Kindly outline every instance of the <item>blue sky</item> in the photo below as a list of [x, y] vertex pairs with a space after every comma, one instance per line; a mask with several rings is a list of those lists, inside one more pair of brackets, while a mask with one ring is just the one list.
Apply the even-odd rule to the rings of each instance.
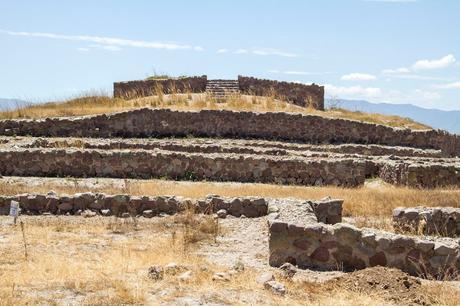
[[113, 81], [142, 79], [155, 72], [173, 75], [207, 75], [212, 78], [236, 78], [238, 74], [274, 79], [322, 84], [326, 86], [326, 96], [341, 98], [364, 99], [377, 102], [410, 103], [424, 107], [446, 109], [460, 109], [460, 0], [347, 0], [295, 1], [260, 0], [248, 1], [167, 1], [117, 0], [41, 1], [0, 0], [0, 97], [41, 101], [69, 97], [94, 89], [111, 90]]

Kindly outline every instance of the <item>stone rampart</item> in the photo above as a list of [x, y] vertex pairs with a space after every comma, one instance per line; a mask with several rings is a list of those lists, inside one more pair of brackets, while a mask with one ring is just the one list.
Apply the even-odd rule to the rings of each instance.
[[330, 225], [319, 222], [313, 212], [310, 218], [305, 218], [306, 222], [302, 224], [289, 223], [289, 221], [277, 220], [269, 222], [269, 262], [271, 266], [278, 267], [287, 262], [305, 268], [324, 270], [340, 270], [351, 271], [379, 265], [398, 268], [412, 275], [420, 276], [447, 277], [456, 273], [460, 268], [460, 247], [458, 239], [444, 238], [435, 238], [431, 239], [400, 235], [371, 229], [359, 229], [351, 225], [340, 223]]
[[365, 163], [359, 160], [343, 158], [325, 159], [317, 158], [285, 157], [265, 155], [210, 154], [174, 152], [157, 150], [150, 151], [142, 150], [129, 151], [123, 150], [58, 149], [18, 149], [14, 150], [0, 150], [0, 174], [9, 176], [88, 177], [139, 178], [145, 179], [154, 178], [167, 178], [181, 180], [203, 180], [270, 183], [304, 185], [335, 185], [352, 187], [362, 185], [365, 179]]
[[426, 235], [432, 235], [452, 237], [456, 237], [460, 236], [460, 208], [446, 207], [418, 207], [404, 208], [400, 207], [395, 209], [393, 212], [393, 226], [399, 231], [404, 233], [405, 232], [420, 233]]
[[324, 86], [319, 86], [315, 84], [307, 85], [299, 83], [260, 79], [252, 77], [238, 76], [239, 87], [241, 92], [249, 95], [266, 96], [273, 96], [303, 107], [312, 107], [319, 110], [324, 110]]
[[191, 209], [197, 212], [210, 214], [225, 208], [227, 214], [239, 217], [243, 215], [247, 217], [259, 217], [267, 215], [268, 205], [265, 199], [256, 197], [240, 197], [232, 198], [210, 195], [203, 199], [195, 200], [172, 196], [136, 196], [123, 194], [113, 195], [107, 195], [103, 193], [79, 193], [72, 195], [58, 195], [53, 192], [46, 194], [24, 194], [12, 196], [6, 196], [0, 195], [0, 215], [5, 215], [9, 213], [11, 201], [19, 202], [22, 214], [27, 214], [34, 215], [46, 213], [57, 214], [80, 214], [86, 210], [90, 210], [102, 215], [109, 216], [109, 215], [122, 216], [125, 212], [132, 216], [138, 216], [151, 217], [163, 214], [172, 215], [183, 211], [187, 209]]
[[53, 137], [98, 137], [102, 138], [117, 137], [131, 138], [158, 137], [182, 137], [186, 136], [205, 137], [251, 138], [256, 139], [292, 141], [315, 144], [319, 143], [340, 144], [344, 143], [365, 144], [374, 144], [442, 150], [444, 155], [460, 156], [460, 136], [437, 130], [416, 131], [360, 122], [351, 120], [326, 118], [322, 116], [294, 114], [278, 112], [259, 113], [249, 112], [239, 112], [220, 110], [204, 110], [197, 112], [176, 111], [164, 109], [153, 109], [146, 108], [137, 110], [104, 115], [64, 118], [53, 118], [29, 120], [0, 120], [0, 135], [12, 136], [17, 135], [23, 135]]
[[142, 149], [149, 150], [158, 149], [172, 151], [204, 153], [226, 153], [249, 154], [290, 155], [296, 155], [315, 154], [315, 152], [321, 152], [321, 154], [332, 153], [346, 154], [348, 155], [355, 154], [367, 156], [420, 157], [437, 158], [441, 158], [442, 154], [440, 150], [420, 149], [405, 147], [374, 145], [342, 144], [343, 145], [317, 145], [293, 143], [258, 140], [234, 139], [214, 139], [210, 140], [205, 138], [158, 139], [113, 139], [71, 138], [29, 138], [28, 142], [20, 141], [8, 141], [10, 147], [15, 145], [20, 147], [29, 148], [66, 148], [71, 147], [93, 149], [104, 149], [108, 150], [117, 149]]
[[171, 78], [169, 79], [151, 79], [114, 83], [114, 97], [117, 98], [130, 99], [156, 95], [160, 92], [165, 94], [180, 93], [200, 93], [206, 91], [207, 76], [203, 75], [204, 76], [176, 78], [178, 79]]

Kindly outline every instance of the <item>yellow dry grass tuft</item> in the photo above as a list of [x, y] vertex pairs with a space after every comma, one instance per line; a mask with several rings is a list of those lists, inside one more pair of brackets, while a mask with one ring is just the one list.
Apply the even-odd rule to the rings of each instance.
[[48, 103], [26, 105], [13, 110], [0, 112], [0, 119], [27, 118], [39, 118], [63, 116], [71, 116], [90, 115], [108, 113], [145, 107], [165, 108], [183, 110], [220, 109], [243, 111], [272, 112], [286, 112], [318, 115], [333, 118], [341, 118], [405, 128], [416, 129], [429, 129], [431, 128], [407, 118], [378, 114], [366, 113], [335, 108], [324, 111], [318, 111], [311, 107], [304, 108], [276, 99], [273, 95], [269, 97], [260, 97], [239, 95], [231, 96], [222, 103], [216, 103], [215, 99], [205, 94], [196, 94], [188, 93], [184, 94], [173, 92], [165, 96], [162, 89], [158, 87], [156, 96], [128, 100], [113, 98], [97, 93], [84, 94], [68, 100]]
[[[8, 225], [7, 217], [0, 217], [0, 238], [0, 305], [59, 305], [66, 304], [89, 305], [149, 305], [177, 303], [183, 298], [205, 299], [209, 303], [285, 305], [313, 304], [318, 305], [382, 305], [387, 302], [378, 293], [371, 295], [339, 288], [331, 290], [330, 286], [324, 286], [320, 284], [292, 282], [277, 275], [277, 279], [285, 283], [287, 290], [286, 296], [282, 297], [275, 295], [256, 282], [257, 275], [261, 272], [249, 267], [231, 277], [229, 281], [222, 282], [211, 280], [215, 272], [228, 271], [229, 268], [210, 263], [202, 256], [197, 255], [202, 244], [193, 244], [184, 249], [183, 225], [180, 221], [191, 222], [188, 215], [179, 220], [172, 217], [141, 220], [136, 228], [122, 234], [113, 232], [108, 225], [111, 220], [103, 217], [85, 218], [60, 216], [62, 217], [22, 217], [30, 253], [27, 259], [23, 255], [21, 228]], [[438, 305], [449, 305], [449, 301], [459, 300], [460, 292], [444, 282], [426, 286], [427, 294], [435, 296]], [[148, 278], [148, 268], [153, 265], [165, 266], [172, 261], [182, 268], [181, 272], [165, 274], [163, 280], [154, 281]], [[190, 280], [181, 280], [177, 277], [185, 270], [192, 271]]]

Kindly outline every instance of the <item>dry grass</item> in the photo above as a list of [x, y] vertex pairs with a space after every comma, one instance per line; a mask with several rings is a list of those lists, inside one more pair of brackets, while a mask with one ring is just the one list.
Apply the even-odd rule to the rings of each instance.
[[69, 179], [4, 177], [0, 182], [0, 194], [12, 195], [27, 192], [36, 192], [45, 193], [51, 190], [61, 193], [73, 194], [77, 192], [94, 191], [103, 192], [111, 194], [120, 193], [139, 195], [163, 195], [167, 194], [192, 198], [202, 198], [209, 194], [218, 194], [224, 196], [256, 196], [278, 198], [292, 197], [302, 199], [320, 199], [327, 196], [344, 199], [344, 215], [358, 217], [391, 217], [392, 210], [397, 207], [430, 206], [441, 206], [460, 207], [460, 189], [445, 188], [433, 189], [413, 189], [405, 187], [396, 187], [384, 184], [373, 187], [346, 188], [336, 187], [311, 187], [248, 183], [196, 182], [159, 180], [87, 179], [67, 178]]
[[232, 96], [222, 103], [218, 103], [205, 94], [183, 94], [173, 93], [169, 95], [164, 95], [161, 89], [157, 89], [159, 95], [131, 100], [125, 100], [98, 94], [85, 94], [69, 100], [25, 106], [9, 111], [0, 112], [0, 119], [27, 118], [40, 118], [62, 116], [71, 116], [88, 115], [108, 113], [145, 107], [164, 108], [183, 110], [222, 109], [244, 111], [271, 112], [277, 111], [318, 115], [333, 118], [342, 118], [387, 125], [395, 127], [401, 127], [413, 129], [429, 129], [430, 127], [416, 122], [408, 118], [393, 116], [352, 111], [336, 108], [325, 111], [317, 111], [311, 107], [305, 108], [278, 100], [273, 97], [237, 96]]
[[[21, 227], [9, 225], [7, 217], [0, 217], [0, 305], [60, 305], [65, 304], [88, 305], [153, 305], [174, 303], [184, 297], [191, 297], [211, 303], [285, 305], [382, 305], [386, 303], [379, 294], [372, 295], [340, 289], [332, 290], [319, 284], [296, 283], [285, 280], [288, 294], [284, 297], [279, 297], [266, 290], [255, 281], [259, 272], [248, 267], [234, 276], [227, 282], [212, 281], [212, 274], [230, 269], [206, 261], [202, 256], [195, 255], [201, 244], [194, 244], [185, 249], [183, 245], [183, 222], [172, 217], [143, 220], [136, 227], [121, 234], [112, 232], [109, 222], [115, 222], [107, 218], [97, 217], [89, 219], [78, 217], [23, 217], [29, 249], [29, 256], [26, 260], [23, 254]], [[153, 265], [164, 265], [173, 262], [193, 272], [190, 281], [180, 281], [176, 275], [166, 274], [164, 279], [159, 281], [150, 280], [147, 276], [148, 268]], [[440, 305], [446, 305], [451, 301], [458, 300], [459, 292], [446, 284], [427, 285], [428, 292], [436, 296]], [[182, 221], [191, 222], [186, 215]]]

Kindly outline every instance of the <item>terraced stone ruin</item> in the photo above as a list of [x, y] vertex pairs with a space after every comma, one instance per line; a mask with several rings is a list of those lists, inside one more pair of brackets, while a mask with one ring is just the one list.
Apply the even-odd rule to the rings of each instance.
[[[343, 119], [332, 119], [319, 116], [282, 113], [258, 113], [210, 110], [194, 111], [178, 111], [145, 108], [138, 110], [95, 116], [0, 121], [0, 174], [7, 176], [144, 179], [157, 178], [196, 181], [254, 182], [306, 186], [332, 186], [361, 187], [366, 179], [379, 178], [388, 183], [416, 188], [430, 188], [443, 186], [460, 187], [460, 136], [436, 130], [415, 131]], [[349, 271], [378, 265], [398, 268], [411, 274], [437, 277], [460, 268], [459, 221], [459, 209], [413, 208], [396, 210], [393, 217], [397, 234], [370, 229], [360, 229], [342, 221], [342, 200], [301, 201], [295, 202], [296, 211], [285, 208], [281, 199], [209, 196], [204, 199], [187, 199], [171, 196], [150, 197], [121, 194], [84, 193], [72, 195], [60, 195], [51, 193], [0, 196], [0, 214], [7, 214], [12, 201], [19, 202], [23, 214], [95, 215], [150, 218], [164, 214], [176, 214], [191, 208], [194, 212], [225, 216], [257, 218], [269, 215], [269, 264], [278, 267], [288, 262], [301, 268], [325, 270], [343, 269]], [[448, 237], [416, 237], [408, 229], [422, 229], [414, 234], [452, 236]], [[269, 208], [275, 201], [279, 210], [274, 211]]]

